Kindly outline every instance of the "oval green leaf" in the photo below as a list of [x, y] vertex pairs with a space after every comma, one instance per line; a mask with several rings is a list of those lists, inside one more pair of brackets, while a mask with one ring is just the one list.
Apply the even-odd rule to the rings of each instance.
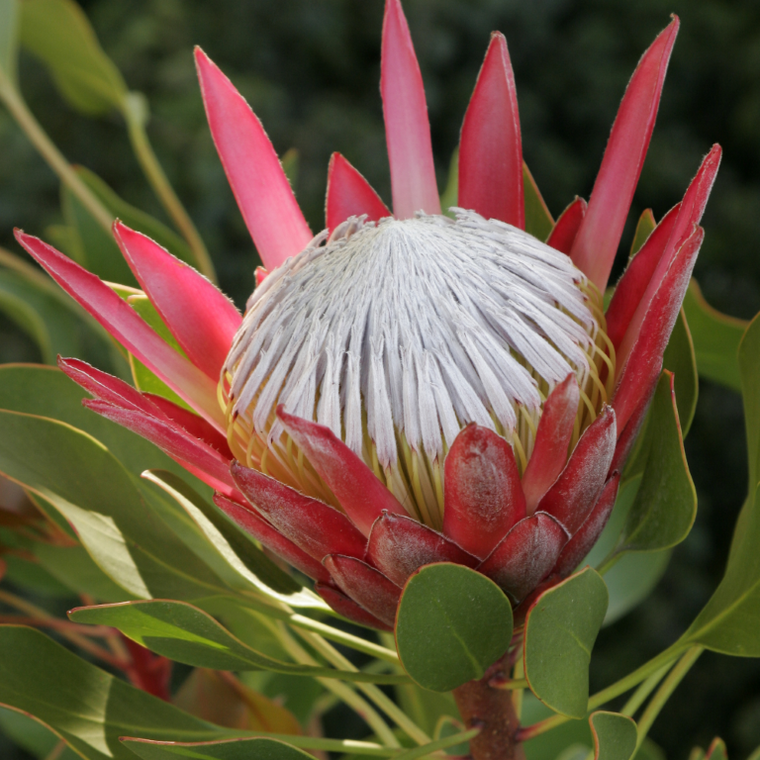
[[638, 739], [638, 732], [636, 724], [631, 718], [620, 714], [604, 711], [596, 711], [590, 717], [590, 723], [594, 740], [595, 750], [594, 760], [631, 760], [636, 750]]
[[512, 609], [508, 599], [495, 583], [475, 571], [460, 565], [445, 563], [438, 563], [423, 567], [408, 580], [401, 598], [396, 620], [396, 642], [403, 666], [414, 681], [432, 691], [449, 691], [469, 681], [483, 677], [485, 670], [507, 651], [511, 640], [513, 625]]
[[584, 718], [587, 711], [589, 682], [588, 669], [593, 646], [605, 616], [608, 602], [607, 588], [601, 576], [591, 568], [586, 568], [541, 594], [531, 607], [526, 617], [524, 651], [525, 676], [533, 693], [545, 704], [555, 711], [574, 718]]

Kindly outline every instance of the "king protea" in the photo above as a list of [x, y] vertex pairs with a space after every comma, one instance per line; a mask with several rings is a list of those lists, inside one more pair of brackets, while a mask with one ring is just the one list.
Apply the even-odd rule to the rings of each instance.
[[577, 199], [563, 212], [546, 242], [525, 233], [522, 149], [514, 81], [505, 38], [494, 32], [463, 123], [459, 151], [458, 203], [451, 217], [441, 215], [422, 79], [399, 0], [387, 0], [383, 30], [381, 86], [392, 184], [392, 212], [347, 159], [335, 153], [328, 170], [325, 232], [312, 235], [263, 127], [233, 85], [200, 49], [195, 52], [202, 93], [212, 134], [239, 206], [263, 263], [244, 317], [213, 284], [148, 238], [116, 221], [113, 234], [137, 280], [182, 349], [166, 344], [113, 289], [40, 240], [18, 231], [18, 240], [64, 289], [195, 411], [136, 389], [75, 359], [60, 360], [61, 368], [95, 397], [86, 406], [149, 439], [216, 490], [217, 505], [267, 547], [315, 581], [317, 590], [338, 613], [368, 626], [392, 629], [399, 596], [410, 574], [429, 562], [463, 563], [493, 579], [518, 606], [536, 590], [570, 574], [600, 535], [615, 500], [621, 468], [641, 425], [661, 369], [662, 359], [704, 234], [699, 224], [721, 157], [717, 145], [707, 155], [681, 202], [665, 215], [628, 266], [605, 313], [602, 300], [651, 135], [666, 69], [679, 25], [675, 17], [642, 57], [625, 92], [589, 202]]

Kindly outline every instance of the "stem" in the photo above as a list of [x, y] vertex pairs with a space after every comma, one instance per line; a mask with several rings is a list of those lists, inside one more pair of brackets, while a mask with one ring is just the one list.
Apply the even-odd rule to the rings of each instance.
[[[431, 738], [413, 721], [388, 697], [374, 684], [364, 683], [357, 683], [357, 688], [361, 690], [403, 730], [407, 733], [409, 737], [421, 745], [431, 742]], [[353, 671], [359, 670], [319, 635], [311, 632], [299, 632], [302, 637], [331, 663], [336, 667]]]
[[629, 699], [619, 713], [630, 717], [634, 716], [633, 715], [644, 702], [649, 695], [671, 668], [673, 664], [669, 663], [662, 668], [651, 675], [643, 682]]
[[111, 214], [79, 178], [65, 158], [47, 135], [31, 112], [19, 93], [11, 84], [4, 73], [0, 69], [0, 97], [14, 118], [36, 149], [62, 181], [77, 197], [101, 226], [110, 234], [113, 218]]
[[472, 760], [525, 760], [519, 730], [519, 722], [511, 692], [494, 687], [489, 684], [503, 668], [504, 663], [500, 660], [489, 668], [482, 679], [469, 682], [455, 689], [453, 694], [462, 717], [467, 728], [481, 728], [480, 733], [469, 742]]
[[[669, 648], [627, 676], [589, 698], [588, 709], [589, 713], [609, 701], [631, 689], [678, 658], [683, 650], [679, 648]], [[520, 741], [526, 741], [574, 719], [566, 716], [557, 714], [530, 726], [520, 729], [519, 734]]]
[[124, 108], [123, 113], [126, 120], [129, 136], [133, 149], [144, 174], [156, 195], [193, 252], [196, 264], [200, 272], [213, 282], [216, 283], [216, 274], [208, 252], [200, 235], [168, 180], [150, 144], [144, 126], [143, 119], [130, 108]]
[[[59, 627], [60, 635], [87, 652], [121, 670], [125, 668], [126, 663], [118, 659], [105, 649], [96, 644], [84, 635], [70, 630], [66, 627]], [[25, 613], [35, 620], [35, 625], [45, 625], [57, 619], [46, 611], [9, 592], [0, 589], [0, 601]]]
[[638, 722], [638, 735], [637, 750], [645, 739], [649, 730], [663, 706], [704, 650], [703, 646], [693, 646], [683, 655], [655, 694]]
[[302, 615], [294, 614], [286, 621], [292, 625], [321, 634], [325, 638], [329, 639], [379, 659], [398, 665], [400, 661], [396, 652], [388, 648], [363, 639]]
[[507, 691], [520, 690], [524, 689], [528, 687], [528, 683], [526, 679], [514, 679], [501, 681], [497, 679], [492, 679], [489, 685], [493, 688]]
[[[322, 678], [315, 679], [328, 690], [332, 692], [362, 717], [380, 740], [390, 747], [399, 748], [400, 744], [390, 728], [377, 711], [347, 684], [332, 679]], [[294, 659], [301, 664], [314, 665], [319, 665], [293, 638], [282, 623], [278, 622], [274, 628], [283, 646]]]
[[63, 753], [67, 747], [66, 743], [62, 738], [54, 747], [48, 755], [43, 760], [57, 760]]

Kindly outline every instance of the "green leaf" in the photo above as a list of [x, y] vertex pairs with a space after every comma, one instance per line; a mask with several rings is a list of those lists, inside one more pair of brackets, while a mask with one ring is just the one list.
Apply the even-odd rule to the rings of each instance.
[[540, 240], [545, 241], [551, 233], [555, 223], [531, 173], [526, 164], [523, 162], [523, 172], [526, 231]]
[[[45, 726], [25, 714], [4, 708], [0, 708], [0, 731], [32, 756], [41, 760], [46, 760], [51, 754], [61, 740]], [[81, 756], [73, 752], [70, 748], [66, 747], [60, 755], [53, 755], [58, 760], [81, 760]]]
[[459, 149], [455, 148], [450, 161], [447, 182], [443, 193], [441, 196], [440, 201], [443, 214], [453, 217], [453, 214], [449, 211], [450, 207], [458, 206], [458, 167]]
[[[464, 731], [464, 727], [461, 722], [449, 716], [442, 716], [437, 723], [434, 734], [436, 740], [460, 734]], [[469, 742], [464, 742], [448, 748], [445, 754], [457, 756], [468, 756], [470, 753]]]
[[638, 220], [633, 239], [629, 255], [629, 261], [636, 255], [646, 241], [649, 236], [656, 226], [656, 222], [653, 213], [651, 209], [645, 209]]
[[292, 745], [297, 745], [311, 749], [341, 753], [387, 757], [398, 754], [396, 750], [369, 742], [347, 741], [299, 736], [283, 736], [279, 739], [265, 738], [245, 738], [199, 743], [158, 742], [129, 738], [125, 738], [123, 745], [133, 753], [129, 756], [132, 760], [137, 756], [145, 760], [175, 760], [183, 757], [198, 760], [305, 760], [313, 760], [313, 755], [304, 753]]
[[32, 716], [55, 732], [87, 760], [134, 760], [134, 756], [122, 746], [119, 737], [128, 734], [136, 736], [174, 741], [198, 741], [218, 739], [229, 732], [184, 713], [171, 705], [108, 674], [78, 657], [35, 629], [15, 626], [1, 626], [0, 631], [0, 704]]
[[[131, 228], [143, 233], [165, 248], [171, 253], [181, 259], [192, 264], [194, 260], [194, 256], [189, 246], [180, 236], [168, 227], [150, 215], [128, 203], [119, 196], [95, 173], [84, 167], [78, 166], [75, 170], [80, 179], [93, 193], [113, 216]], [[283, 160], [291, 153], [287, 152]]]
[[638, 732], [636, 724], [631, 718], [620, 714], [604, 711], [596, 711], [589, 717], [595, 744], [595, 760], [631, 760], [636, 750], [638, 739]]
[[64, 244], [64, 252], [86, 269], [107, 282], [117, 282], [136, 287], [137, 283], [112, 234], [106, 230], [66, 185], [61, 185], [61, 206], [66, 225], [66, 237], [58, 240]]
[[25, 0], [21, 5], [20, 34], [21, 43], [48, 67], [60, 92], [72, 106], [86, 114], [97, 115], [105, 113], [114, 108], [121, 108], [127, 92], [126, 86], [118, 70], [102, 50], [84, 13], [73, 0]]
[[435, 692], [424, 689], [413, 683], [396, 686], [396, 694], [400, 705], [406, 714], [427, 734], [433, 734], [442, 716], [455, 716], [459, 715], [458, 709], [451, 693], [447, 692]]
[[194, 521], [207, 540], [215, 549], [221, 561], [211, 566], [232, 586], [247, 589], [255, 588], [290, 605], [305, 605], [325, 609], [324, 603], [310, 592], [302, 592], [302, 586], [270, 560], [239, 527], [227, 519], [217, 508], [206, 501], [181, 479], [167, 471], [153, 470], [142, 474], [172, 497]]
[[726, 746], [723, 740], [719, 738], [715, 738], [708, 749], [706, 756], [706, 760], [727, 760], [728, 756]]
[[295, 188], [297, 183], [300, 163], [300, 154], [297, 148], [293, 147], [285, 152], [281, 158], [281, 165], [291, 187]]
[[688, 433], [692, 423], [696, 409], [699, 387], [695, 352], [693, 342], [683, 309], [681, 308], [663, 357], [663, 368], [674, 374], [675, 393], [678, 412], [684, 439]]
[[[527, 760], [557, 760], [564, 755], [564, 751], [572, 747], [577, 748], [583, 747], [583, 760], [590, 754], [593, 743], [589, 722], [585, 720], [570, 720], [525, 742], [523, 746]], [[553, 711], [537, 699], [529, 690], [523, 694], [523, 701], [521, 715], [521, 723], [525, 726], [532, 725], [554, 715]]]
[[45, 543], [35, 543], [32, 550], [40, 566], [74, 594], [86, 594], [101, 602], [110, 602], [123, 601], [134, 597], [113, 581], [105, 574], [82, 546], [61, 546]]
[[56, 368], [34, 365], [7, 365], [0, 365], [0, 409], [4, 409], [59, 420], [91, 435], [103, 444], [129, 472], [136, 476], [151, 467], [167, 470], [192, 484], [194, 489], [207, 496], [212, 493], [211, 489], [193, 476], [153, 444], [139, 436], [83, 407], [82, 400], [90, 395]]
[[760, 746], [758, 746], [751, 754], [747, 759], [748, 760], [760, 760]]
[[699, 375], [741, 392], [741, 380], [738, 359], [738, 348], [749, 322], [723, 314], [712, 307], [706, 302], [696, 281], [692, 279], [683, 303], [683, 307], [689, 326], [693, 340]]
[[0, 69], [12, 84], [16, 79], [18, 36], [18, 0], [0, 0]]
[[0, 309], [34, 340], [39, 348], [43, 361], [54, 365], [57, 355], [78, 355], [82, 353], [82, 347], [78, 336], [81, 328], [81, 323], [70, 310], [63, 306], [60, 302], [31, 283], [18, 273], [7, 270], [0, 270]]
[[741, 656], [760, 657], [760, 531], [760, 508], [758, 483], [760, 459], [760, 318], [756, 317], [747, 329], [739, 351], [749, 462], [749, 494], [737, 521], [724, 577], [710, 600], [681, 640], [686, 644], [700, 644], [714, 651]]
[[688, 535], [696, 515], [696, 493], [687, 465], [673, 389], [673, 376], [665, 370], [659, 380], [651, 406], [642, 455], [646, 457], [640, 486], [620, 537], [616, 552], [661, 550], [675, 546]]
[[542, 593], [530, 609], [526, 617], [524, 651], [525, 675], [532, 691], [542, 702], [554, 710], [570, 717], [583, 718], [587, 713], [589, 683], [588, 669], [593, 645], [603, 622], [608, 602], [607, 588], [601, 576], [591, 568], [585, 569]]
[[81, 541], [95, 561], [115, 582], [137, 597], [167, 596], [175, 598], [187, 598], [224, 593], [226, 588], [219, 578], [175, 537], [162, 521], [147, 508], [130, 475], [105, 447], [87, 434], [58, 421], [3, 410], [0, 414], [0, 472], [48, 500], [76, 529]]
[[290, 663], [267, 656], [240, 641], [205, 612], [187, 603], [166, 600], [128, 602], [112, 605], [78, 608], [70, 612], [69, 616], [74, 622], [113, 626], [130, 638], [148, 649], [173, 660], [198, 667], [232, 671], [265, 670], [296, 675], [337, 678], [354, 681], [378, 683], [398, 683], [406, 680], [404, 676], [346, 671]]
[[460, 565], [437, 563], [424, 567], [410, 577], [405, 586], [398, 609], [395, 633], [399, 655], [405, 670], [420, 686], [433, 691], [449, 691], [471, 680], [481, 678], [487, 668], [506, 652], [510, 644], [513, 627], [512, 609], [508, 599], [495, 583], [475, 571]]
[[160, 744], [149, 742], [130, 740], [125, 745], [136, 755], [144, 760], [174, 760], [179, 757], [190, 757], [199, 760], [255, 760], [313, 760], [313, 756], [284, 742], [261, 738], [254, 739], [234, 740], [209, 744], [177, 746], [176, 744]]
[[[138, 390], [159, 395], [191, 411], [191, 407], [149, 369], [130, 353], [130, 364], [132, 371], [134, 383]], [[128, 295], [126, 299], [130, 305], [141, 317], [164, 341], [185, 358], [187, 357], [147, 296], [134, 294]]]
[[[631, 552], [624, 555], [603, 575], [609, 594], [609, 603], [604, 622], [605, 627], [619, 619], [645, 599], [662, 576], [672, 555], [670, 550], [647, 552]], [[622, 482], [612, 514], [602, 534], [592, 550], [580, 564], [580, 568], [586, 565], [599, 566], [615, 547], [641, 483], [641, 475]]]

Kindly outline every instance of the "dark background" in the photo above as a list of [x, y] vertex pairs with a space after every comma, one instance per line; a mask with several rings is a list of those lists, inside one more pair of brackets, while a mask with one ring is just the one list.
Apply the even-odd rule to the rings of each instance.
[[[516, 77], [525, 157], [555, 217], [578, 194], [588, 198], [618, 102], [640, 55], [676, 11], [683, 23], [671, 62], [658, 121], [634, 203], [633, 220], [649, 205], [659, 219], [680, 197], [703, 156], [715, 141], [723, 144], [724, 161], [703, 222], [707, 235], [695, 272], [708, 300], [723, 311], [747, 319], [760, 310], [760, 8], [755, 0], [644, 0], [634, 3], [618, 0], [406, 0], [405, 7], [425, 82], [439, 182], [442, 189], [467, 102], [492, 29], [506, 33]], [[130, 88], [147, 94], [153, 114], [149, 132], [164, 167], [211, 250], [223, 289], [242, 306], [252, 287], [256, 255], [224, 177], [207, 130], [193, 65], [192, 46], [199, 43], [241, 90], [263, 122], [279, 153], [297, 147], [301, 158], [295, 191], [314, 232], [322, 228], [326, 170], [331, 151], [340, 150], [390, 203], [390, 189], [378, 84], [382, 1], [378, 0], [90, 0], [82, 3], [106, 51], [121, 70]], [[691, 536], [677, 549], [666, 576], [645, 604], [600, 634], [592, 670], [592, 691], [625, 673], [675, 640], [699, 611], [721, 578], [735, 517], [747, 490], [741, 402], [736, 394], [703, 381], [696, 418], [686, 448], [699, 496], [700, 513]], [[717, 733], [727, 741], [731, 758], [745, 758], [760, 742], [760, 664], [705, 653], [661, 714], [650, 734], [673, 760], [685, 759], [694, 743], [706, 746]], [[70, 161], [90, 167], [131, 203], [165, 218], [140, 173], [118, 116], [89, 121], [63, 103], [40, 64], [22, 55], [21, 84], [31, 108]], [[0, 111], [0, 244], [18, 252], [10, 232], [15, 225], [37, 234], [60, 220], [58, 182], [4, 111]], [[0, 317], [0, 361], [40, 360], [34, 345], [8, 321]], [[621, 247], [622, 259], [631, 241], [631, 220]]]

